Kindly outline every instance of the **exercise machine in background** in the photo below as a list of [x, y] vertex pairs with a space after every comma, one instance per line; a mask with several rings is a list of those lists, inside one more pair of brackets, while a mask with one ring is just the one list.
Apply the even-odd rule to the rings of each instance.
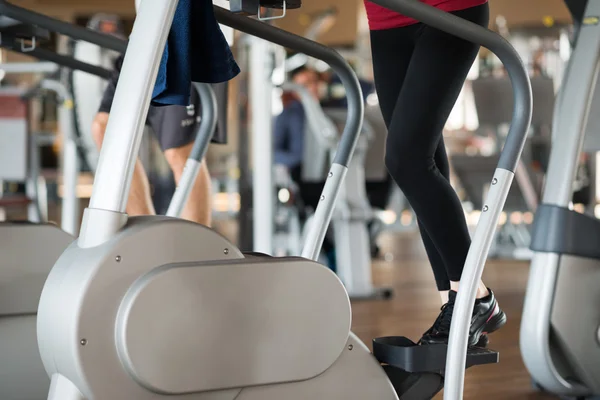
[[[58, 79], [58, 66], [51, 63], [12, 63], [0, 65], [0, 70], [7, 76], [14, 74], [39, 74], [44, 77], [28, 89], [6, 86], [0, 89], [0, 99], [4, 113], [0, 121], [2, 125], [1, 133], [0, 176], [3, 185], [24, 183], [24, 195], [4, 193], [0, 204], [7, 209], [9, 219], [11, 209], [20, 206], [27, 206], [27, 219], [32, 223], [48, 223], [48, 181], [52, 180], [63, 184], [61, 221], [62, 229], [73, 234], [77, 229], [77, 222], [79, 218], [79, 206], [76, 193], [77, 178], [80, 169], [76, 140], [73, 127], [72, 99], [64, 86]], [[57, 105], [57, 119], [59, 136], [52, 132], [32, 131], [29, 119], [31, 115], [34, 101], [46, 99], [48, 94], [54, 94]], [[55, 146], [57, 141], [61, 141], [63, 150], [59, 168], [63, 172], [62, 176], [42, 170], [42, 148]]]
[[[532, 77], [531, 82], [534, 102], [531, 128], [523, 151], [523, 155], [515, 173], [516, 185], [512, 186], [508, 196], [498, 230], [489, 257], [516, 259], [530, 259], [531, 225], [541, 195], [550, 144], [549, 130], [552, 124], [552, 115], [554, 104], [554, 95], [553, 80], [545, 77]], [[506, 127], [511, 121], [513, 104], [511, 83], [508, 78], [484, 77], [472, 81], [472, 86], [480, 129], [479, 134], [491, 132], [491, 137], [495, 144], [495, 151], [489, 155], [452, 154], [451, 159], [452, 167], [469, 202], [476, 213], [481, 213], [489, 187], [488, 177], [493, 173], [506, 139]]]
[[[371, 239], [368, 225], [375, 217], [366, 192], [365, 158], [374, 134], [369, 122], [364, 122], [353, 156], [347, 167], [348, 171], [339, 192], [332, 218], [332, 228], [326, 234], [335, 247], [335, 262], [336, 270], [351, 299], [389, 299], [393, 293], [392, 288], [375, 288], [372, 281], [371, 260]], [[306, 117], [302, 168], [299, 182], [293, 182], [299, 186], [294, 193], [306, 223], [302, 228], [304, 232], [301, 236], [305, 240], [314, 219], [314, 210], [302, 204], [302, 199], [308, 199], [309, 203], [318, 203], [320, 194], [328, 177], [329, 167], [335, 157], [335, 152], [340, 142], [340, 134], [348, 117], [348, 111], [344, 109], [331, 109], [323, 110], [318, 102], [304, 87], [290, 83], [283, 83], [282, 90], [295, 93], [303, 106]], [[292, 220], [290, 228], [301, 225]], [[298, 236], [296, 232], [292, 231], [292, 238]], [[383, 157], [379, 163], [383, 164]]]
[[[49, 79], [42, 79], [33, 90], [28, 91], [28, 97], [41, 89], [55, 91], [60, 99], [59, 128], [64, 135], [62, 168], [63, 172], [63, 230], [50, 223], [10, 222], [0, 223], [0, 241], [3, 256], [0, 262], [0, 358], [4, 361], [0, 365], [0, 398], [8, 400], [34, 400], [46, 398], [50, 384], [50, 380], [44, 370], [36, 344], [36, 314], [42, 288], [52, 266], [59, 256], [73, 241], [78, 229], [79, 215], [76, 192], [80, 143], [75, 137], [73, 125], [75, 121], [73, 103], [70, 93], [60, 81]], [[196, 140], [184, 173], [172, 199], [167, 215], [173, 217], [179, 216], [186, 202], [208, 144], [213, 139], [217, 122], [217, 99], [210, 84], [195, 84], [203, 107], [203, 114]], [[31, 172], [27, 163], [28, 137], [26, 117], [21, 97], [13, 95], [11, 106], [2, 108], [19, 111], [13, 118], [1, 118], [0, 140], [2, 144], [0, 160], [0, 176], [23, 179], [27, 178]], [[81, 62], [67, 56], [42, 51], [35, 54], [40, 58], [60, 61], [60, 65], [52, 62], [16, 64], [0, 64], [0, 68], [6, 73], [40, 72], [56, 75], [60, 67], [77, 68]], [[4, 31], [0, 22], [0, 33], [3, 39], [2, 46], [21, 49], [23, 40], [41, 43], [50, 33], [29, 25], [11, 20], [9, 32]], [[97, 72], [102, 79], [110, 72], [89, 64], [85, 70]], [[93, 35], [94, 43], [102, 44], [106, 37]], [[10, 38], [15, 39], [17, 43], [11, 43]]]
[[573, 14], [576, 31], [573, 49], [556, 103], [553, 122], [552, 145], [546, 182], [541, 203], [536, 213], [531, 247], [534, 252], [531, 264], [522, 320], [520, 342], [524, 362], [538, 388], [555, 394], [578, 399], [585, 399], [600, 395], [600, 310], [600, 291], [597, 286], [600, 281], [600, 221], [592, 214], [581, 214], [572, 209], [573, 186], [582, 151], [595, 153], [599, 151], [598, 112], [600, 108], [600, 91], [597, 83], [600, 54], [600, 26], [597, 19], [600, 14], [600, 0], [580, 1], [566, 1]]
[[[65, 79], [68, 83], [73, 98], [76, 115], [76, 126], [78, 134], [88, 167], [93, 171], [96, 167], [99, 154], [91, 132], [93, 121], [99, 109], [102, 96], [107, 85], [107, 79], [76, 70], [66, 70], [67, 73]], [[114, 61], [122, 53], [113, 49], [101, 47], [89, 42], [69, 40], [68, 45], [68, 55], [77, 60], [101, 67], [108, 71], [114, 71]], [[122, 21], [118, 16], [102, 13], [92, 16], [88, 22], [87, 27], [98, 32], [112, 35], [123, 40], [126, 39]]]
[[[47, 223], [47, 216], [38, 211], [37, 217], [27, 222], [7, 222], [0, 224], [0, 245], [3, 249], [0, 264], [0, 357], [5, 360], [0, 366], [0, 397], [11, 400], [40, 399], [49, 382], [44, 370], [35, 344], [36, 340], [35, 329], [37, 308], [43, 285], [54, 262], [73, 240], [78, 227], [79, 211], [76, 189], [79, 172], [79, 157], [74, 129], [73, 102], [69, 92], [59, 80], [44, 78], [25, 97], [34, 96], [39, 90], [50, 90], [55, 92], [59, 100], [58, 122], [63, 138], [61, 169], [63, 173], [62, 229], [53, 224]], [[0, 160], [0, 173], [5, 180], [34, 181], [30, 186], [37, 188], [41, 179], [37, 149], [40, 144], [40, 138], [50, 139], [54, 135], [37, 135], [28, 131], [28, 117], [23, 99], [13, 96], [11, 107], [4, 105], [3, 109], [18, 111], [9, 119], [2, 118], [2, 142]], [[38, 28], [0, 17], [0, 31], [3, 47], [22, 50], [28, 46], [23, 41], [43, 41], [50, 34]], [[1, 64], [0, 68], [7, 73], [39, 73], [58, 76], [59, 64], [45, 63]]]

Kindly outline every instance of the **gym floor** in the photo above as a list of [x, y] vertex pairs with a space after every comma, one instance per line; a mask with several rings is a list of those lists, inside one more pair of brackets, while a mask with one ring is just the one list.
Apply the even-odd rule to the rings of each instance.
[[[406, 336], [416, 341], [425, 330], [432, 324], [439, 312], [439, 300], [424, 250], [418, 236], [414, 234], [396, 234], [383, 236], [381, 242], [382, 251], [393, 254], [393, 261], [375, 261], [373, 266], [375, 283], [384, 286], [393, 286], [396, 296], [390, 301], [353, 302], [353, 330], [368, 346], [374, 337], [399, 335]], [[484, 281], [495, 293], [501, 306], [508, 316], [508, 323], [504, 328], [490, 336], [490, 348], [500, 352], [500, 364], [475, 367], [467, 370], [465, 388], [465, 400], [478, 399], [533, 399], [537, 400], [556, 399], [556, 397], [537, 392], [532, 388], [530, 378], [520, 356], [519, 345], [519, 330], [525, 290], [528, 276], [528, 263], [515, 261], [503, 261], [490, 260], [486, 265]], [[441, 393], [434, 399], [442, 399]]]

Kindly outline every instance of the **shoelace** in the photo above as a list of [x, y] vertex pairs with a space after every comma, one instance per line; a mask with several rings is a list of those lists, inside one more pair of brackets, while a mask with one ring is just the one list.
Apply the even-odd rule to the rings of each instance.
[[441, 312], [438, 318], [432, 327], [433, 333], [449, 334], [450, 330], [450, 326], [452, 318], [454, 306], [454, 302], [449, 301], [448, 303], [444, 304], [441, 308]]

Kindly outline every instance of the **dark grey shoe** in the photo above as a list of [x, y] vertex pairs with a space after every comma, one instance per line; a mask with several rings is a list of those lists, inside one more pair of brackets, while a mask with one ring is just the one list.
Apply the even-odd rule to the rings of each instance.
[[[494, 332], [506, 324], [506, 315], [499, 307], [494, 295], [489, 288], [489, 295], [484, 298], [476, 300], [473, 312], [469, 337], [469, 346], [474, 346], [485, 347], [487, 344], [487, 334]], [[455, 291], [449, 291], [449, 302], [443, 306], [439, 315], [433, 325], [423, 336], [418, 344], [448, 344], [451, 322], [457, 294]]]

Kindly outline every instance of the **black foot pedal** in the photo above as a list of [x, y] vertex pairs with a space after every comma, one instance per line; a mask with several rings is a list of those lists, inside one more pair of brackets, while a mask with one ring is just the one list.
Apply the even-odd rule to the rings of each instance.
[[[408, 372], [428, 372], [443, 373], [446, 365], [447, 344], [433, 345], [418, 345], [407, 338], [403, 337], [381, 337], [373, 340], [373, 353], [380, 362], [400, 368]], [[477, 365], [490, 364], [497, 363], [499, 359], [498, 353], [489, 349], [474, 347], [469, 347], [467, 355], [467, 360], [466, 364], [467, 368]]]
[[[401, 400], [423, 400], [430, 399], [443, 388], [446, 363], [446, 358], [448, 346], [444, 344], [436, 345], [418, 345], [405, 337], [381, 337], [373, 340], [373, 355], [381, 363]], [[477, 347], [470, 347], [467, 352], [466, 367], [468, 368], [472, 366], [497, 363], [499, 359], [499, 354], [493, 350]]]

